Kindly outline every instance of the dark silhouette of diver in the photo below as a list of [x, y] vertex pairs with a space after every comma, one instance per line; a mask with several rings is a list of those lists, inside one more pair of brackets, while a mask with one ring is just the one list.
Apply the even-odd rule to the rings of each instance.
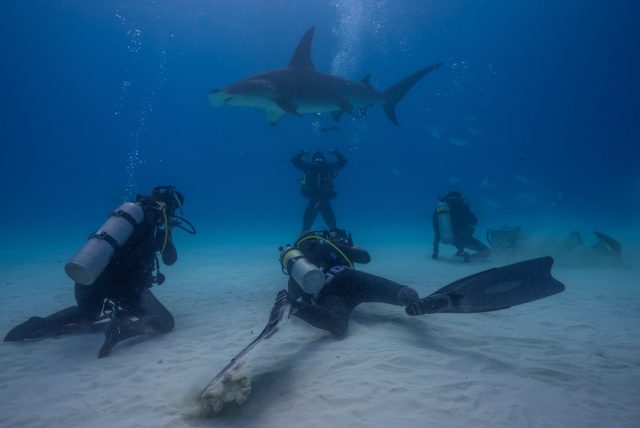
[[[105, 341], [99, 352], [99, 358], [108, 356], [117, 342], [142, 334], [170, 332], [174, 326], [174, 319], [171, 314], [149, 290], [155, 284], [161, 285], [166, 278], [159, 271], [158, 251], [165, 265], [173, 265], [177, 260], [177, 251], [172, 241], [171, 232], [173, 225], [195, 234], [193, 226], [182, 217], [175, 214], [176, 209], [182, 210], [184, 196], [172, 186], [159, 186], [154, 188], [149, 196], [138, 195], [136, 203], [144, 213], [143, 219], [134, 229], [128, 240], [121, 247], [116, 248], [108, 264], [91, 285], [75, 284], [75, 297], [77, 304], [46, 317], [33, 317], [9, 331], [3, 341], [10, 342], [39, 339], [66, 334], [93, 331], [105, 328]], [[183, 228], [181, 221], [187, 222], [191, 229]], [[110, 323], [100, 322], [111, 317]]]
[[[457, 248], [456, 256], [463, 257], [465, 262], [475, 258], [488, 258], [492, 251], [485, 245], [473, 236], [478, 220], [475, 214], [471, 210], [468, 202], [458, 191], [453, 191], [440, 198], [440, 201], [448, 204], [450, 215], [453, 238], [452, 244]], [[437, 208], [433, 213], [432, 221], [434, 233], [434, 237], [432, 258], [436, 260], [439, 256], [439, 246], [441, 239], [441, 226], [439, 223], [439, 213]], [[477, 252], [474, 254], [470, 254], [464, 251], [466, 247]]]
[[[436, 313], [468, 313], [498, 310], [540, 299], [565, 290], [564, 286], [552, 277], [550, 272], [553, 261], [550, 257], [543, 257], [488, 270], [456, 281], [423, 298], [412, 288], [379, 276], [356, 270], [353, 263], [368, 263], [371, 259], [368, 252], [353, 245], [352, 237], [343, 230], [315, 231], [302, 234], [294, 245], [288, 245], [281, 249], [280, 261], [283, 271], [289, 275], [288, 290], [279, 292], [271, 315], [279, 313], [278, 308], [286, 304], [292, 305], [292, 314], [317, 328], [326, 330], [338, 337], [343, 336], [347, 331], [350, 313], [360, 304], [366, 302], [377, 302], [405, 307], [405, 312], [412, 316]], [[315, 286], [310, 281], [304, 284], [318, 269], [321, 273]], [[510, 286], [504, 288], [499, 285], [504, 282]], [[484, 291], [492, 289], [489, 295]]]
[[320, 212], [328, 228], [333, 229], [337, 229], [335, 214], [331, 206], [330, 200], [336, 197], [336, 192], [333, 186], [333, 180], [336, 176], [338, 171], [346, 165], [347, 159], [336, 149], [330, 151], [336, 158], [335, 162], [326, 161], [324, 154], [320, 151], [315, 152], [312, 157], [312, 162], [303, 161], [303, 157], [308, 151], [304, 149], [292, 158], [293, 165], [304, 172], [304, 181], [301, 190], [302, 195], [309, 200], [303, 218], [303, 231], [310, 230], [319, 211]]
[[576, 258], [584, 261], [588, 263], [607, 262], [611, 262], [618, 263], [622, 262], [622, 245], [615, 239], [601, 232], [595, 231], [594, 233], [596, 240], [593, 244], [587, 245], [578, 231], [574, 231], [567, 236], [562, 242], [562, 249], [565, 255], [572, 255]]

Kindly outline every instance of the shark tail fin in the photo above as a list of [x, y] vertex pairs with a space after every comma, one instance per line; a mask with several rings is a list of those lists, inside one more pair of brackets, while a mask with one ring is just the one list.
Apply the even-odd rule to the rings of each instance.
[[416, 72], [391, 86], [384, 91], [383, 94], [385, 101], [383, 108], [390, 121], [397, 125], [398, 124], [395, 112], [395, 107], [412, 87], [423, 77], [430, 72], [440, 67], [443, 63], [437, 63]]

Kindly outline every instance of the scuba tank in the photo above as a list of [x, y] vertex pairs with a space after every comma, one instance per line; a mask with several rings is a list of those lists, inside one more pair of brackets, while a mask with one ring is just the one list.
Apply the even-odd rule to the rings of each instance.
[[140, 224], [144, 217], [144, 212], [139, 204], [127, 202], [119, 206], [108, 218], [98, 231], [91, 235], [86, 243], [70, 261], [64, 267], [65, 271], [69, 277], [77, 283], [84, 285], [89, 285], [93, 283], [107, 266], [115, 250], [123, 246], [131, 236], [136, 226]]
[[438, 228], [439, 233], [441, 242], [445, 244], [451, 244], [455, 241], [453, 230], [450, 210], [449, 203], [442, 201], [437, 204], [436, 209]]
[[306, 293], [316, 295], [316, 297], [325, 284], [325, 277], [323, 271], [308, 260], [304, 255], [302, 251], [292, 246], [288, 246], [281, 250], [280, 261], [282, 269], [287, 272]]

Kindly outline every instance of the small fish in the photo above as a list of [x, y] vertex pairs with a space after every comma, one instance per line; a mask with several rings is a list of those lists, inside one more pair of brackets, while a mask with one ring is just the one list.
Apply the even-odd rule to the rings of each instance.
[[488, 178], [485, 177], [481, 183], [478, 185], [482, 188], [486, 190], [491, 190], [495, 188], [496, 187], [496, 183], [492, 182], [489, 181]]
[[529, 184], [530, 182], [530, 181], [527, 177], [520, 175], [516, 174], [515, 176], [514, 174], [514, 178], [518, 181], [523, 184]]
[[394, 165], [391, 169], [393, 173], [397, 176], [399, 176], [401, 173], [401, 171], [399, 167], [395, 166]]
[[318, 130], [321, 132], [324, 133], [334, 133], [341, 132], [341, 129], [335, 126], [330, 126], [332, 127], [322, 127]]
[[525, 205], [532, 205], [536, 203], [536, 197], [532, 194], [516, 194], [515, 199], [518, 204]]
[[462, 181], [458, 178], [456, 177], [452, 177], [450, 178], [449, 178], [448, 182], [451, 184], [457, 184], [461, 182]]
[[443, 138], [442, 134], [442, 130], [436, 127], [427, 127], [428, 131], [432, 138], [439, 140], [442, 140]]
[[484, 201], [487, 206], [491, 208], [498, 208], [501, 206], [495, 200], [489, 199], [485, 199]]
[[469, 134], [475, 137], [480, 137], [484, 135], [483, 133], [473, 128], [469, 127], [468, 130]]
[[455, 137], [450, 137], [448, 141], [452, 144], [463, 147], [466, 146], [470, 145], [470, 142], [467, 140], [461, 138]]

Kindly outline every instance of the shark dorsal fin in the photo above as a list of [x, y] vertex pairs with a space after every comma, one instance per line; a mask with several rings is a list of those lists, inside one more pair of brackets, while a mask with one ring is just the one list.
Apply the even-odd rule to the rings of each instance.
[[300, 41], [293, 55], [290, 60], [289, 67], [299, 67], [314, 68], [313, 64], [311, 60], [311, 45], [313, 37], [314, 31], [314, 27], [311, 27], [304, 35]]

